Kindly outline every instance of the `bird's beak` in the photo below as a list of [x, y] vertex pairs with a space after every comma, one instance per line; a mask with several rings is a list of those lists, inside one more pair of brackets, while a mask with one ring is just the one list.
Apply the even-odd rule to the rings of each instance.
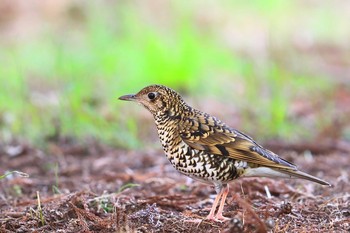
[[128, 95], [125, 95], [118, 98], [120, 100], [131, 101], [135, 101], [136, 99], [136, 95], [132, 94]]

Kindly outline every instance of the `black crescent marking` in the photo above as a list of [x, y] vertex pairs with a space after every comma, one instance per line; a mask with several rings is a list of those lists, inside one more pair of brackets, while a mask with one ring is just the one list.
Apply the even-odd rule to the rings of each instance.
[[216, 145], [216, 147], [220, 150], [221, 154], [225, 156], [229, 156], [229, 152], [226, 150], [225, 146], [221, 145]]

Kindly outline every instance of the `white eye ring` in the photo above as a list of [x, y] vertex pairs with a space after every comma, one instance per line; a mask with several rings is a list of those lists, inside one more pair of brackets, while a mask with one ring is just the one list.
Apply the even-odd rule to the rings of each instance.
[[151, 93], [147, 93], [149, 94], [147, 95], [150, 100], [151, 100], [155, 99], [156, 95], [156, 93], [154, 92], [149, 92]]

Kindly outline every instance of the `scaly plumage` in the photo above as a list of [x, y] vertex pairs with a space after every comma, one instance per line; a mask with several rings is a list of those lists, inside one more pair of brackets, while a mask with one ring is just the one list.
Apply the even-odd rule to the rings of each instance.
[[[240, 177], [262, 176], [269, 177], [292, 178], [299, 178], [309, 180], [324, 185], [330, 185], [329, 183], [318, 178], [305, 173], [298, 170], [296, 166], [256, 143], [252, 138], [241, 132], [228, 126], [218, 119], [206, 113], [194, 109], [186, 104], [178, 93], [167, 87], [160, 85], [152, 85], [144, 88], [135, 95], [126, 95], [119, 98], [121, 100], [136, 101], [148, 109], [153, 115], [157, 128], [160, 140], [166, 155], [170, 162], [177, 170], [186, 175], [197, 180], [214, 185], [217, 193], [215, 200], [207, 219], [216, 220], [220, 220], [225, 219], [222, 214], [223, 209], [226, 197], [228, 193], [228, 183]], [[215, 210], [221, 198], [220, 206], [215, 216]]]

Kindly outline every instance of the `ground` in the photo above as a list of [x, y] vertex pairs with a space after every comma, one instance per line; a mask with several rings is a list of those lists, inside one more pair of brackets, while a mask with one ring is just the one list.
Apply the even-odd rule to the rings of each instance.
[[[299, 1], [190, 1], [158, 1], [81, 1], [74, 0], [52, 1], [30, 1], [0, 0], [0, 233], [5, 232], [350, 232], [350, 226], [350, 103], [350, 52], [349, 1]], [[192, 106], [218, 117], [228, 124], [264, 140], [263, 145], [295, 164], [303, 171], [330, 182], [334, 186], [328, 187], [301, 180], [275, 180], [264, 178], [239, 179], [231, 184], [223, 215], [232, 220], [225, 222], [212, 222], [205, 220], [216, 195], [213, 187], [190, 180], [173, 169], [161, 150], [150, 113], [125, 103], [117, 103], [117, 96], [136, 92], [144, 86], [154, 83], [166, 84], [192, 99]]]
[[225, 206], [224, 215], [232, 220], [225, 222], [212, 222], [205, 220], [215, 196], [214, 188], [188, 179], [174, 170], [160, 149], [152, 149], [145, 151], [120, 150], [94, 141], [80, 143], [70, 139], [61, 139], [47, 143], [46, 149], [39, 149], [29, 145], [16, 142], [1, 146], [0, 172], [15, 170], [25, 172], [30, 175], [26, 178], [14, 173], [0, 180], [1, 193], [0, 206], [0, 232], [218, 232], [348, 232], [350, 228], [350, 216], [349, 203], [350, 199], [349, 168], [350, 159], [348, 146], [340, 146], [334, 147], [334, 143], [322, 143], [323, 147], [314, 151], [307, 151], [306, 145], [287, 145], [273, 141], [265, 145], [296, 164], [304, 171], [329, 181], [334, 187], [327, 187], [301, 180], [274, 180], [266, 178], [240, 179], [230, 185], [230, 193]]

